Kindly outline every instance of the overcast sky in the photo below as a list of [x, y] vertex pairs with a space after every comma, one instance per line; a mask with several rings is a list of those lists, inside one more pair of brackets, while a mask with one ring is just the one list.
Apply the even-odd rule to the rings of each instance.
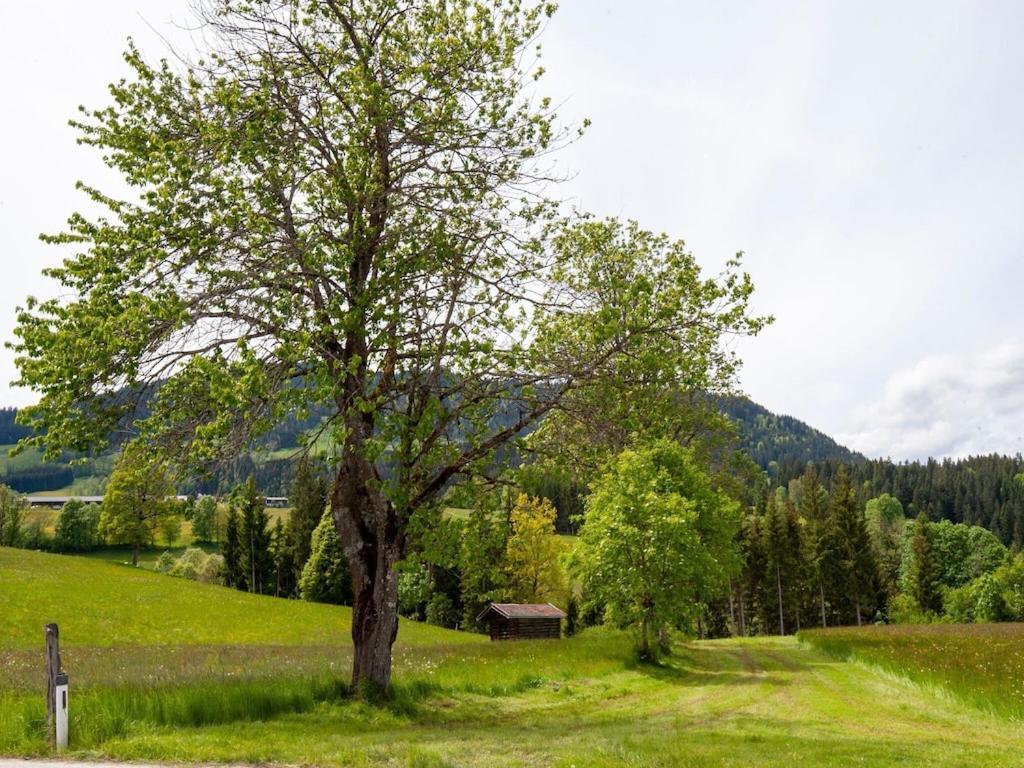
[[[645, 226], [682, 238], [710, 272], [741, 249], [757, 286], [756, 308], [778, 319], [761, 337], [742, 344], [742, 386], [751, 397], [774, 411], [794, 415], [866, 454], [904, 459], [1024, 450], [1024, 257], [1024, 45], [1024, 2], [721, 2], [565, 0], [544, 36], [547, 93], [562, 102], [564, 116], [594, 120], [586, 138], [565, 153], [562, 164], [576, 173], [561, 193], [594, 213], [638, 219]], [[90, 149], [76, 146], [66, 122], [79, 104], [105, 105], [107, 83], [126, 73], [120, 54], [129, 35], [154, 57], [165, 51], [159, 35], [183, 39], [171, 22], [188, 20], [188, 0], [55, 0], [45, 3], [0, 2], [0, 260], [0, 339], [11, 339], [15, 308], [26, 296], [52, 293], [39, 271], [59, 258], [36, 234], [56, 230], [81, 201], [73, 188], [76, 178], [102, 184], [113, 180]], [[0, 351], [0, 404], [24, 405], [34, 395], [5, 386], [16, 375], [10, 351]]]

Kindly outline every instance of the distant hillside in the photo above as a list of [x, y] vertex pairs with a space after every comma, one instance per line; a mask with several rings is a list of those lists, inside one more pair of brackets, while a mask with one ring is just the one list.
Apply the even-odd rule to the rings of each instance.
[[743, 450], [763, 469], [768, 469], [773, 464], [781, 465], [802, 464], [832, 460], [848, 463], [860, 463], [866, 460], [864, 456], [839, 444], [829, 436], [793, 417], [775, 414], [744, 396], [723, 399], [722, 411], [737, 423]]
[[[865, 462], [865, 457], [840, 445], [828, 436], [793, 417], [774, 414], [744, 396], [722, 399], [722, 411], [736, 422], [742, 447], [756, 464], [767, 471], [773, 464], [789, 466], [831, 460], [852, 463]], [[291, 484], [293, 467], [290, 458], [298, 448], [301, 436], [318, 425], [327, 414], [326, 408], [314, 406], [304, 420], [288, 419], [279, 424], [260, 440], [254, 452], [241, 458], [217, 477], [188, 483], [179, 491], [211, 493], [233, 486], [253, 473], [261, 490], [270, 495], [287, 494]], [[0, 482], [26, 493], [67, 489], [76, 478], [105, 477], [113, 465], [109, 456], [80, 465], [70, 466], [64, 463], [43, 463], [37, 451], [28, 451], [16, 461], [7, 461], [0, 455]], [[0, 439], [0, 446], [14, 442], [28, 432], [14, 422], [16, 409], [0, 409]]]

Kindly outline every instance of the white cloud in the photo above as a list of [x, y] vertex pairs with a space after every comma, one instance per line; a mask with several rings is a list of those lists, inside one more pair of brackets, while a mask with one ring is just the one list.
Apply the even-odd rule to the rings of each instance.
[[836, 436], [839, 441], [870, 456], [890, 456], [900, 458], [954, 457], [993, 452], [1015, 454], [1024, 450], [1024, 342], [1006, 342], [975, 355], [946, 355], [925, 357], [914, 365], [891, 376], [879, 401], [861, 409], [854, 415], [852, 431]]

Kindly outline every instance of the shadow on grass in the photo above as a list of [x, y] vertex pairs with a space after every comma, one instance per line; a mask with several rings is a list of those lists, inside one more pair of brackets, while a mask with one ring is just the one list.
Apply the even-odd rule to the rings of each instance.
[[626, 665], [630, 669], [661, 682], [684, 686], [726, 686], [764, 684], [782, 686], [790, 684], [789, 676], [808, 669], [810, 665], [802, 658], [798, 661], [791, 658], [792, 654], [782, 654], [766, 649], [748, 649], [743, 647], [687, 646], [654, 662], [633, 660]]

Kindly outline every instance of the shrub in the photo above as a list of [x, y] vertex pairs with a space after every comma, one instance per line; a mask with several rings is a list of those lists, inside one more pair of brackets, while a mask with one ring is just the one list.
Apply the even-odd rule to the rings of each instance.
[[214, 583], [219, 584], [223, 583], [224, 559], [220, 554], [211, 554], [206, 557], [199, 570], [198, 581], [206, 583]]
[[163, 573], [170, 573], [176, 562], [176, 558], [174, 554], [168, 551], [164, 551], [158, 559], [155, 567], [158, 572]]
[[426, 622], [437, 626], [453, 628], [457, 623], [458, 614], [449, 596], [443, 592], [437, 592], [431, 598], [427, 604], [425, 612]]
[[934, 614], [930, 614], [922, 610], [911, 594], [900, 593], [889, 601], [888, 614], [891, 621], [897, 624], [918, 624], [931, 623], [935, 618]]
[[987, 573], [971, 584], [971, 591], [974, 602], [974, 608], [975, 620], [981, 622], [992, 622], [1003, 621], [1008, 618], [1006, 605], [1000, 584], [993, 574]]
[[92, 504], [88, 505], [77, 499], [72, 499], [63, 505], [56, 524], [54, 540], [54, 548], [61, 552], [83, 552], [93, 549], [99, 542], [98, 526], [100, 513], [97, 505]]
[[198, 580], [203, 567], [208, 556], [204, 551], [198, 548], [189, 548], [178, 558], [169, 572], [171, 576], [186, 578], [192, 580]]
[[398, 592], [399, 611], [402, 616], [422, 621], [425, 617], [425, 607], [431, 596], [432, 588], [431, 580], [427, 570], [418, 564], [416, 566], [407, 570], [402, 570], [399, 575]]
[[944, 602], [946, 616], [955, 623], [970, 623], [975, 620], [974, 603], [969, 585], [947, 591]]

